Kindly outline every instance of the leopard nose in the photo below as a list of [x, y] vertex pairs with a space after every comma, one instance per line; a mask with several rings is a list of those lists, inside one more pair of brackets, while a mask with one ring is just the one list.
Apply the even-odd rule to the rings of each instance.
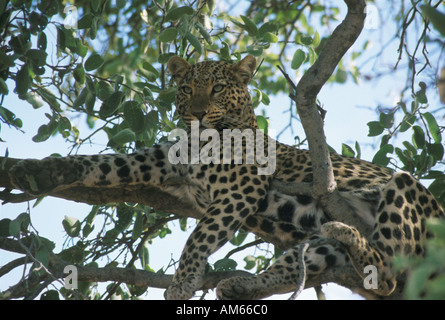
[[199, 111], [197, 112], [192, 112], [193, 115], [200, 120], [202, 120], [204, 116], [205, 116], [207, 112], [205, 111]]

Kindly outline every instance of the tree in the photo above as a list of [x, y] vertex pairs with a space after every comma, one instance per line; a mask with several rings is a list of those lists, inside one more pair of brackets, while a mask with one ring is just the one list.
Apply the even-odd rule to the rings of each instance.
[[[306, 132], [311, 152], [317, 152], [302, 108], [296, 114], [294, 100], [298, 102], [300, 91], [295, 92], [288, 80], [304, 74], [308, 80], [314, 73], [316, 61], [322, 65], [325, 79], [320, 82], [307, 108], [322, 129], [321, 108], [315, 108], [315, 98], [326, 81], [339, 86], [361, 81], [375, 81], [394, 76], [393, 66], [405, 73], [406, 84], [399, 94], [399, 102], [391, 107], [377, 106], [377, 117], [368, 122], [369, 137], [378, 137], [373, 162], [396, 169], [407, 170], [420, 179], [432, 180], [428, 189], [445, 205], [444, 152], [442, 138], [444, 110], [439, 104], [436, 81], [444, 45], [440, 2], [429, 1], [423, 6], [419, 3], [393, 1], [390, 5], [397, 9], [391, 20], [401, 32], [393, 36], [375, 52], [365, 40], [358, 51], [351, 52], [341, 59], [352, 42], [345, 45], [344, 36], [351, 28], [339, 32], [337, 40], [329, 29], [345, 16], [345, 8], [320, 1], [251, 1], [241, 9], [224, 10], [214, 1], [76, 1], [75, 6], [63, 7], [62, 1], [0, 1], [0, 58], [0, 128], [19, 132], [25, 125], [8, 102], [9, 96], [18, 96], [22, 105], [45, 114], [47, 121], [41, 124], [32, 139], [35, 145], [61, 135], [69, 147], [67, 154], [75, 154], [104, 135], [107, 143], [101, 151], [126, 153], [165, 140], [170, 131], [183, 125], [175, 114], [173, 105], [176, 88], [170, 84], [165, 65], [171, 56], [178, 54], [194, 61], [206, 58], [238, 61], [245, 52], [257, 56], [261, 64], [252, 84], [254, 106], [269, 105], [270, 100], [282, 93], [289, 95], [289, 125], [282, 129], [291, 131], [300, 117]], [[191, 218], [199, 218], [190, 205], [171, 198], [154, 187], [139, 190], [67, 190], [52, 196], [93, 204], [89, 213], [82, 221], [69, 216], [62, 220], [67, 239], [61, 251], [56, 254], [54, 242], [38, 235], [31, 222], [30, 211], [0, 221], [0, 248], [24, 254], [0, 268], [0, 277], [19, 266], [33, 265], [11, 290], [4, 291], [4, 298], [65, 297], [109, 298], [115, 294], [128, 299], [143, 294], [147, 286], [166, 288], [171, 278], [165, 273], [169, 266], [154, 273], [148, 262], [151, 241], [171, 233], [170, 221], [177, 220], [184, 231]], [[18, 160], [8, 157], [8, 148], [13, 152], [14, 146], [0, 140], [6, 146], [0, 174], [1, 197], [6, 203], [30, 201], [28, 195], [13, 193], [7, 170]], [[214, 287], [219, 279], [235, 273], [236, 264], [230, 254], [208, 267], [213, 270], [204, 289]], [[78, 264], [79, 291], [65, 289], [47, 290], [49, 284], [64, 277], [63, 269], [70, 264]], [[316, 286], [331, 280], [352, 288], [359, 282], [353, 270], [333, 270], [305, 287]], [[247, 270], [263, 271], [281, 252], [276, 249], [264, 254], [245, 256]], [[245, 244], [246, 234], [240, 231], [231, 242], [241, 251], [250, 246], [260, 246], [260, 239]], [[318, 194], [332, 187], [328, 168], [321, 168]], [[369, 68], [369, 61], [378, 66], [389, 50], [397, 55], [388, 69]], [[357, 141], [353, 148], [344, 142], [340, 152], [345, 155], [361, 157], [361, 145]], [[367, 12], [371, 18], [364, 27], [374, 28], [378, 6], [385, 6], [376, 0]], [[115, 281], [101, 292], [93, 291], [94, 282]], [[260, 127], [268, 129], [267, 106], [258, 119]], [[289, 77], [277, 72], [277, 65], [282, 66]], [[89, 131], [80, 128], [78, 119], [87, 124]], [[294, 144], [305, 144], [305, 138], [296, 138]], [[362, 2], [349, 0], [347, 5], [353, 7]], [[309, 193], [305, 186], [292, 186]], [[333, 198], [325, 198], [328, 207]], [[320, 158], [327, 157], [325, 148]], [[103, 218], [102, 227], [96, 222]], [[326, 148], [323, 138], [320, 147]]]

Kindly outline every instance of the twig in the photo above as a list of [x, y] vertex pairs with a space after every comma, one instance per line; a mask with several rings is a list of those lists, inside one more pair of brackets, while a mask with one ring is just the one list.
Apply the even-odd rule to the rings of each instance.
[[334, 239], [324, 238], [316, 238], [318, 239], [307, 240], [301, 243], [298, 248], [298, 256], [299, 276], [297, 286], [294, 292], [288, 300], [295, 300], [299, 295], [305, 288], [307, 274], [306, 265], [304, 257], [309, 247], [316, 247], [322, 245], [330, 245], [334, 247], [341, 246], [341, 243]]
[[304, 256], [306, 252], [309, 247], [309, 241], [304, 241], [306, 242], [301, 243], [298, 250], [299, 262], [299, 277], [296, 290], [294, 292], [288, 300], [295, 300], [297, 296], [299, 296], [305, 287], [306, 276], [307, 272], [305, 263]]

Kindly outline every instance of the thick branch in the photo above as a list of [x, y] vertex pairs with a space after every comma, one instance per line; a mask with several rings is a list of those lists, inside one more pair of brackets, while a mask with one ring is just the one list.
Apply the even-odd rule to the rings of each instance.
[[[183, 217], [201, 218], [200, 210], [184, 199], [179, 199], [163, 191], [155, 186], [143, 185], [137, 185], [135, 186], [120, 188], [106, 188], [68, 187], [61, 190], [51, 192], [47, 195], [70, 200], [94, 205], [101, 204], [124, 202], [131, 202], [138, 203], [150, 206], [160, 211], [167, 212]], [[15, 203], [24, 202], [36, 198], [25, 193], [10, 193], [14, 188], [10, 180], [8, 172], [10, 168], [21, 160], [12, 158], [0, 158], [0, 163], [5, 160], [5, 166], [3, 170], [0, 169], [0, 187], [7, 188], [0, 193], [0, 199], [7, 203]], [[273, 188], [283, 193], [291, 195], [310, 195], [312, 185], [303, 183], [286, 183], [276, 180], [273, 183]], [[191, 184], [189, 180], [174, 179], [176, 180], [167, 180], [164, 185], [174, 185], [178, 186]]]
[[[148, 271], [123, 268], [98, 268], [77, 266], [78, 281], [97, 282], [102, 282], [113, 281], [137, 286], [167, 289], [172, 280], [173, 275], [153, 273]], [[61, 259], [59, 256], [52, 254], [50, 258], [50, 262], [48, 270], [52, 275], [43, 275], [24, 280], [0, 294], [0, 296], [7, 299], [20, 298], [27, 295], [30, 287], [38, 286], [42, 282], [48, 282], [48, 278], [55, 280], [63, 280], [66, 275], [63, 273], [66, 266], [71, 264]], [[364, 284], [351, 265], [350, 267], [332, 268], [325, 271], [316, 277], [307, 279], [305, 288], [310, 288], [319, 286], [326, 283], [333, 282], [354, 290], [361, 290]], [[204, 277], [204, 282], [201, 290], [214, 289], [221, 280], [236, 276], [253, 276], [249, 272], [238, 270], [237, 271], [217, 272], [207, 273]], [[0, 249], [6, 250], [26, 255], [26, 251], [20, 243], [16, 240], [0, 237]], [[30, 241], [25, 237], [21, 242], [27, 246]], [[29, 250], [32, 254], [34, 250]]]
[[340, 221], [356, 226], [364, 235], [370, 235], [370, 228], [357, 217], [341, 197], [337, 189], [323, 126], [323, 119], [316, 105], [317, 96], [323, 86], [332, 74], [341, 59], [358, 37], [364, 25], [366, 4], [364, 0], [345, 0], [348, 10], [346, 18], [334, 31], [325, 44], [317, 60], [303, 76], [296, 87], [287, 74], [280, 68], [289, 82], [293, 87], [296, 93], [289, 96], [296, 102], [298, 112], [307, 137], [314, 174], [314, 180], [312, 190], [312, 196], [317, 199], [333, 220]]

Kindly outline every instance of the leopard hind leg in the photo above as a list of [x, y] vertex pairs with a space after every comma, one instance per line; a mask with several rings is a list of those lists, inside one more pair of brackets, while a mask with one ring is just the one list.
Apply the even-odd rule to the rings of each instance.
[[[241, 300], [244, 299], [258, 299], [265, 298], [272, 295], [291, 292], [295, 290], [300, 280], [301, 268], [299, 262], [300, 246], [295, 246], [283, 254], [271, 267], [261, 274], [249, 277], [234, 277], [223, 280], [218, 284], [216, 292], [219, 299]], [[309, 247], [304, 255], [304, 259], [306, 267], [306, 275], [308, 279], [321, 273], [330, 267], [346, 265], [349, 263], [349, 258], [346, 252], [340, 246], [324, 245]]]

